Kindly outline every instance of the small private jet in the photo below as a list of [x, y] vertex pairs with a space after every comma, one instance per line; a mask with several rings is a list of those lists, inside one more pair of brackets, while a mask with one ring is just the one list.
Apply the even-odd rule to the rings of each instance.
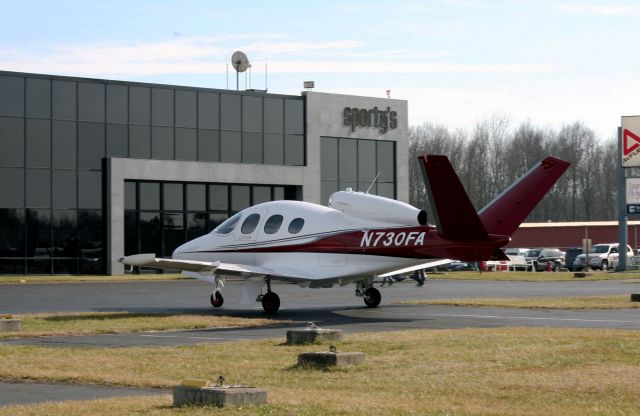
[[209, 299], [214, 307], [221, 307], [225, 301], [221, 292], [226, 276], [245, 278], [242, 303], [261, 302], [265, 313], [276, 313], [280, 306], [280, 298], [271, 288], [271, 280], [295, 283], [302, 287], [322, 288], [355, 284], [355, 295], [363, 298], [367, 307], [377, 307], [381, 301], [381, 293], [373, 285], [374, 278], [450, 263], [452, 259], [467, 261], [509, 260], [500, 248], [506, 245], [517, 228], [571, 164], [553, 157], [545, 158], [477, 213], [446, 155], [426, 155], [418, 158], [425, 182], [429, 204], [426, 211], [396, 200], [350, 190], [336, 192], [331, 195], [328, 207], [306, 202], [285, 200], [262, 203], [239, 212], [225, 221], [208, 234], [187, 242], [176, 249], [171, 258], [156, 258], [154, 253], [126, 256], [118, 260], [125, 265], [153, 268], [180, 270], [186, 275], [213, 283], [215, 288]]

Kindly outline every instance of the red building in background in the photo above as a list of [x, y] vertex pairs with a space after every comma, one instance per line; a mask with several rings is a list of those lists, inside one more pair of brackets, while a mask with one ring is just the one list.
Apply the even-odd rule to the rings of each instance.
[[[574, 247], [582, 247], [582, 239], [590, 238], [593, 244], [618, 242], [618, 221], [602, 221], [600, 222], [569, 222], [523, 223], [514, 234], [511, 241], [506, 247], [528, 248], [545, 247], [551, 247], [563, 249]], [[635, 250], [640, 247], [640, 221], [628, 221], [628, 244]]]

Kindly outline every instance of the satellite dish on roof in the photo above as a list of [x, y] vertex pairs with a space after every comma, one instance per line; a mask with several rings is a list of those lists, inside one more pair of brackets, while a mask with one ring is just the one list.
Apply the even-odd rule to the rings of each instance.
[[246, 54], [241, 51], [237, 51], [233, 53], [231, 60], [233, 66], [236, 71], [236, 90], [239, 91], [239, 73], [244, 72], [251, 66], [247, 57]]

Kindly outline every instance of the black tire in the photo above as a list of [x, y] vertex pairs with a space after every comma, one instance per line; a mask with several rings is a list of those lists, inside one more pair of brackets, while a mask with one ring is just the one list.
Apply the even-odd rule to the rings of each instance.
[[604, 260], [601, 265], [601, 270], [603, 271], [607, 271], [608, 269], [608, 261], [606, 260]]
[[559, 272], [560, 270], [560, 266], [558, 264], [554, 264], [553, 268], [553, 272]]
[[280, 300], [278, 295], [274, 292], [267, 292], [262, 298], [262, 305], [265, 313], [270, 314], [274, 314], [278, 312], [280, 305]]
[[210, 301], [212, 305], [213, 306], [217, 308], [220, 307], [224, 304], [224, 299], [221, 293], [220, 292], [216, 292], [210, 296]]
[[375, 288], [371, 287], [366, 290], [364, 294], [363, 299], [367, 307], [372, 308], [374, 308], [378, 306], [381, 302], [381, 294], [379, 290]]

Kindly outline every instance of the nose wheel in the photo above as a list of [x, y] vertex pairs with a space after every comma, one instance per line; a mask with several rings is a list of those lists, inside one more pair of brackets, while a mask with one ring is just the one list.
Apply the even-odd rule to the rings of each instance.
[[262, 296], [261, 302], [265, 313], [270, 314], [275, 314], [279, 310], [280, 304], [280, 299], [278, 295], [274, 292], [268, 292]]
[[224, 298], [220, 292], [217, 291], [211, 295], [210, 299], [212, 306], [216, 307], [217, 308], [223, 306], [224, 302]]

